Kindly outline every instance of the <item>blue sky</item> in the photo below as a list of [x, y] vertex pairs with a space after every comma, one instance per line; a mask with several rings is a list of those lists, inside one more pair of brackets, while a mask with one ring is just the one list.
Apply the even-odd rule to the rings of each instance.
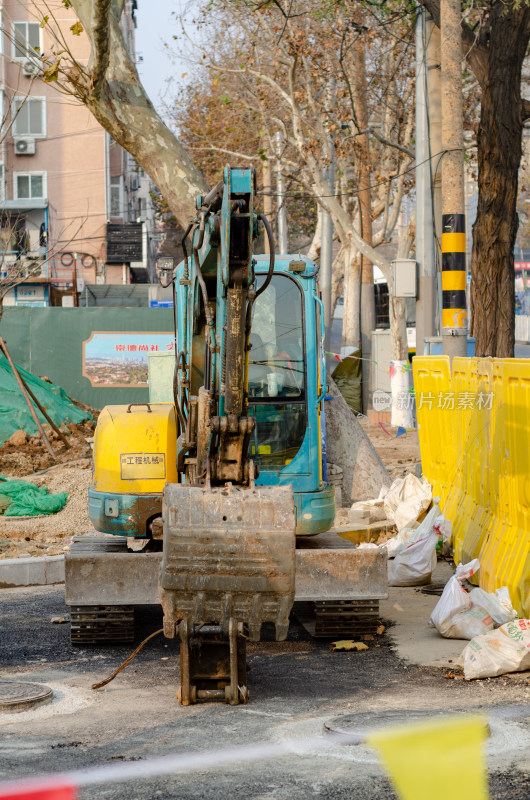
[[187, 71], [186, 65], [175, 56], [170, 54], [169, 50], [176, 51], [178, 46], [171, 36], [180, 33], [180, 25], [174, 13], [181, 14], [185, 8], [190, 6], [189, 0], [138, 0], [136, 39], [137, 54], [144, 58], [137, 66], [142, 82], [150, 98], [159, 112], [164, 116], [164, 102], [173, 92], [170, 85], [180, 82], [182, 73]]

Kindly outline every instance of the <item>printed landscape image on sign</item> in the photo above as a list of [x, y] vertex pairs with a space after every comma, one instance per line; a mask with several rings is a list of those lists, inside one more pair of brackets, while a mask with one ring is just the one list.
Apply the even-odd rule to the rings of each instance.
[[148, 387], [148, 354], [156, 352], [166, 352], [174, 350], [174, 340], [171, 333], [165, 332], [93, 332], [90, 338], [83, 342], [83, 375], [90, 380], [92, 386], [103, 387]]

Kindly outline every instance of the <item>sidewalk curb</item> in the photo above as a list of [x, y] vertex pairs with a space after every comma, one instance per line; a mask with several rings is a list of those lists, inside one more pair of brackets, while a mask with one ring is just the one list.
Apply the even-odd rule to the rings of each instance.
[[52, 556], [0, 559], [0, 588], [13, 588], [23, 586], [49, 585], [63, 583], [65, 579], [65, 555]]

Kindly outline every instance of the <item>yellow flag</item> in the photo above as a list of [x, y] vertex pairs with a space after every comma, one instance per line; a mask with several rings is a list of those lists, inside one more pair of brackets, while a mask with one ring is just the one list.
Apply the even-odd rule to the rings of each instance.
[[486, 718], [480, 716], [438, 718], [424, 723], [406, 725], [389, 730], [375, 731], [367, 737], [367, 744], [377, 750], [399, 797], [404, 800], [489, 800], [488, 792], [484, 742], [490, 733]]

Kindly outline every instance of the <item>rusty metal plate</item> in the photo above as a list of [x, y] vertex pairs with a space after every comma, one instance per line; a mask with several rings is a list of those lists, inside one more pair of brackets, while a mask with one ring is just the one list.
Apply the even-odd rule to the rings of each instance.
[[292, 487], [269, 487], [243, 488], [228, 486], [209, 489], [168, 483], [165, 488], [163, 502], [164, 544], [160, 578], [160, 596], [166, 622], [166, 636], [179, 620], [186, 619], [197, 625], [211, 623], [226, 625], [231, 617], [248, 624], [250, 639], [258, 640], [262, 622], [275, 622], [277, 639], [285, 638], [295, 591], [295, 515]]

